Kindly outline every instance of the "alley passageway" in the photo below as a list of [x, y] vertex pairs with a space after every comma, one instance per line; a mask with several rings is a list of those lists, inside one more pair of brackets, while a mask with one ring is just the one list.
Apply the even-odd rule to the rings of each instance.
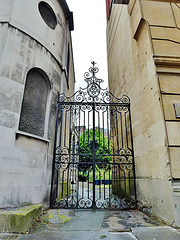
[[180, 232], [177, 230], [168, 226], [166, 226], [156, 220], [151, 218], [139, 211], [131, 210], [133, 211], [109, 211], [101, 210], [97, 211], [87, 210], [72, 210], [64, 209], [62, 210], [50, 210], [44, 213], [36, 222], [32, 227], [27, 234], [23, 235], [6, 235], [0, 234], [0, 240], [10, 239], [23, 240], [96, 240], [100, 239], [111, 240], [180, 240]]

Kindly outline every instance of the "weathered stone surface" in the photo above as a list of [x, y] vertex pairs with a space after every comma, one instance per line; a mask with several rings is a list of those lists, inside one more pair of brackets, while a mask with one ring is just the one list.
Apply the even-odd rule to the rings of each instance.
[[168, 56], [172, 56], [173, 55], [178, 57], [180, 53], [179, 43], [178, 45], [177, 43], [164, 40], [153, 40], [153, 45], [155, 54], [160, 55], [166, 54], [164, 55]]
[[[166, 232], [169, 239], [179, 239], [174, 237], [178, 236], [179, 232], [172, 228], [164, 226], [162, 223], [153, 218], [149, 217], [143, 213], [139, 211], [110, 211], [102, 212], [96, 211], [94, 212], [85, 210], [74, 210], [62, 209], [60, 210], [50, 210], [43, 214], [29, 230], [28, 234], [22, 235], [18, 235], [0, 234], [0, 239], [17, 239], [22, 240], [26, 239], [43, 240], [56, 240], [63, 239], [61, 240], [74, 239], [81, 240], [85, 239], [92, 240], [107, 239], [116, 240], [120, 239], [125, 240], [135, 240], [144, 235], [139, 235], [139, 233], [143, 234], [144, 228], [146, 228], [146, 237], [150, 236], [153, 237], [154, 231], [157, 237], [160, 232], [160, 228], [162, 231], [162, 235]], [[136, 238], [135, 234], [138, 234], [137, 238]], [[154, 240], [154, 238], [150, 238], [150, 240]]]
[[[179, 43], [179, 30], [176, 24], [176, 17], [172, 9], [170, 1], [139, 1], [131, 0], [128, 7], [121, 4], [113, 4], [110, 17], [107, 28], [108, 60], [109, 82], [109, 88], [117, 97], [127, 93], [131, 100], [131, 105], [135, 158], [136, 176], [138, 203], [145, 209], [171, 224], [175, 219], [175, 215], [176, 209], [174, 209], [172, 183], [171, 184], [172, 174], [171, 158], [168, 152], [168, 143], [173, 142], [178, 142], [178, 122], [174, 123], [169, 121], [180, 120], [175, 118], [174, 103], [180, 103], [179, 95], [180, 91], [179, 78], [180, 74], [179, 61], [180, 52]], [[166, 128], [165, 120], [168, 120], [169, 127]], [[170, 134], [168, 128], [171, 128]], [[114, 24], [116, 21], [116, 28]]]
[[150, 240], [154, 239], [163, 240], [171, 240], [180, 239], [180, 233], [176, 230], [172, 228], [168, 227], [157, 227], [147, 228], [143, 228], [139, 227], [141, 228], [133, 228], [132, 230], [136, 237], [140, 240]]
[[[3, 4], [1, 4], [0, 9], [1, 14], [0, 15], [0, 20], [5, 22], [9, 21], [9, 23], [17, 28], [31, 36], [39, 42], [49, 50], [58, 60], [61, 65], [62, 63], [63, 47], [65, 22], [66, 17], [58, 2], [54, 0], [52, 2], [52, 8], [58, 12], [61, 17], [61, 24], [57, 24], [55, 31], [53, 31], [46, 25], [41, 16], [38, 10], [37, 2], [29, 3], [24, 5], [24, 1], [19, 0], [12, 3], [12, 1], [3, 1]], [[31, 17], [33, 13], [33, 18]], [[23, 11], [20, 10], [23, 9]], [[33, 27], [36, 26], [36, 28]]]
[[173, 178], [179, 179], [180, 177], [180, 160], [179, 162], [180, 154], [180, 148], [178, 147], [171, 147], [169, 148], [170, 152], [171, 164], [171, 169]]
[[180, 41], [180, 36], [179, 32], [180, 33], [179, 29], [175, 28], [160, 27], [156, 26], [150, 26], [151, 36], [152, 34], [152, 39], [160, 39], [166, 41], [172, 41], [177, 43], [177, 45]]
[[172, 6], [173, 11], [175, 19], [175, 23], [176, 22], [178, 28], [180, 29], [180, 4], [178, 3], [173, 3]]
[[0, 114], [0, 125], [8, 128], [15, 128], [17, 123], [17, 118], [14, 114], [10, 113], [7, 111], [3, 110]]
[[59, 235], [61, 239], [62, 240], [72, 239], [75, 240], [84, 240], [82, 239], [91, 240], [97, 240], [102, 239], [109, 240], [109, 239], [113, 240], [117, 240], [121, 239], [126, 240], [136, 240], [138, 239], [134, 237], [132, 233], [110, 233], [112, 232], [107, 233], [103, 231], [96, 232], [94, 231], [76, 231], [72, 232], [66, 231], [67, 232], [63, 231], [64, 232], [43, 233], [37, 235], [27, 236], [20, 238], [20, 240], [27, 239], [32, 239], [32, 236], [34, 240], [38, 240], [42, 239], [51, 240], [53, 237], [53, 240], [59, 240]]
[[[136, 180], [137, 186], [137, 195], [140, 207], [146, 211], [150, 214], [152, 214], [157, 217], [161, 219], [162, 219], [170, 224], [172, 224], [174, 220], [173, 203], [172, 196], [173, 192], [172, 191], [171, 182], [170, 182], [166, 180], [156, 179], [151, 179], [146, 178], [142, 179], [138, 179]], [[170, 206], [167, 210], [166, 207], [168, 205]], [[164, 214], [162, 216], [162, 210]]]
[[149, 179], [156, 178], [161, 179], [166, 179], [170, 177], [170, 169], [169, 165], [168, 152], [166, 148], [162, 147], [161, 148], [153, 149], [153, 151], [152, 152], [148, 152], [143, 154], [143, 158], [140, 156], [136, 157], [136, 162], [135, 160], [136, 168], [136, 174], [138, 177], [139, 178], [151, 178]]
[[[74, 74], [71, 44], [70, 43], [69, 82], [69, 90], [67, 86], [66, 79], [62, 77], [62, 70], [61, 65], [66, 66], [66, 62], [67, 46], [71, 41], [70, 34], [64, 11], [58, 1], [52, 0], [50, 4], [58, 16], [58, 21], [55, 31], [49, 28], [40, 15], [37, 2], [29, 2], [27, 6], [23, 6], [24, 2], [20, 0], [14, 1], [6, 1], [2, 0], [0, 6], [0, 57], [1, 61], [0, 66], [0, 133], [0, 207], [16, 206], [20, 204], [28, 203], [32, 204], [43, 202], [43, 207], [49, 207], [52, 166], [52, 158], [54, 146], [54, 139], [56, 115], [56, 102], [59, 93], [68, 91], [71, 93], [74, 91]], [[28, 71], [33, 68], [39, 68], [46, 75], [50, 90], [48, 95], [47, 104], [44, 136], [42, 137], [30, 134], [26, 134], [18, 131], [23, 97]]]
[[[154, 2], [150, 1], [142, 1], [142, 9], [144, 16], [144, 17], [149, 24], [152, 25], [161, 26], [172, 27], [176, 27], [174, 19], [173, 14], [170, 3], [162, 1], [163, 2], [158, 1]], [[160, 11], [161, 8], [161, 13]]]
[[[79, 230], [79, 232], [82, 228], [85, 231], [92, 231], [92, 230], [96, 231], [101, 229], [101, 226], [103, 221], [106, 214], [106, 212], [104, 211], [99, 211], [95, 212], [86, 210], [84, 211], [76, 211], [75, 215], [77, 216], [70, 221], [65, 224], [61, 229], [65, 231]], [[86, 218], [86, 222], [85, 220]]]
[[174, 106], [173, 104], [176, 103], [180, 103], [180, 95], [162, 95], [163, 104], [165, 117], [165, 120], [180, 120], [180, 119], [176, 118], [176, 116]]
[[140, 24], [141, 20], [143, 16], [141, 7], [140, 2], [139, 0], [136, 0], [133, 6], [133, 8], [132, 10], [130, 5], [129, 9], [131, 17], [131, 23], [133, 35], [134, 38], [137, 31]]
[[180, 122], [166, 122], [168, 137], [168, 142], [170, 146], [180, 146]]
[[152, 41], [155, 53], [155, 54], [159, 55], [170, 56], [175, 56], [179, 57], [180, 53], [179, 42], [180, 44], [180, 30], [177, 28], [172, 28], [162, 27], [155, 26], [157, 27], [151, 26], [150, 25], [150, 29], [152, 37]]
[[175, 216], [175, 223], [172, 225], [179, 226], [180, 224], [180, 181], [178, 178], [177, 180], [173, 180], [173, 184], [172, 182], [173, 188], [173, 193], [174, 197], [173, 202], [174, 200]]
[[38, 216], [42, 213], [42, 206], [41, 204], [39, 205], [31, 205], [20, 208], [16, 210], [10, 210], [12, 209], [6, 210], [1, 210], [0, 213], [0, 232], [20, 233], [25, 233], [31, 226], [35, 221]]
[[103, 222], [102, 227], [103, 228], [110, 231], [115, 232], [121, 232], [125, 231], [126, 232], [131, 231], [132, 228], [137, 227], [147, 227], [158, 226], [161, 224], [158, 221], [147, 216], [143, 213], [139, 211], [135, 210], [130, 210], [132, 211], [107, 211], [105, 218]]
[[162, 94], [163, 93], [171, 93], [180, 94], [180, 75], [178, 74], [172, 74], [168, 73], [170, 74], [160, 74], [158, 75], [159, 77], [160, 86]]
[[[152, 214], [158, 218], [172, 225], [174, 221], [174, 211], [173, 198], [172, 183], [170, 179], [152, 179], [151, 182], [151, 192], [153, 201], [152, 210]], [[169, 208], [166, 208], [166, 206], [169, 206]], [[163, 211], [163, 215], [162, 213]]]

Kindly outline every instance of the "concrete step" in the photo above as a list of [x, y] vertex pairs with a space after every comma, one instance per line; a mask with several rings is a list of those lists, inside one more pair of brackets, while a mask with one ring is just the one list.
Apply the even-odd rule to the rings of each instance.
[[3, 210], [2, 208], [0, 211], [0, 232], [5, 233], [3, 232], [14, 233], [26, 233], [27, 231], [40, 215], [41, 215], [42, 211], [42, 205], [40, 204], [36, 205], [28, 205], [20, 208], [10, 209]]

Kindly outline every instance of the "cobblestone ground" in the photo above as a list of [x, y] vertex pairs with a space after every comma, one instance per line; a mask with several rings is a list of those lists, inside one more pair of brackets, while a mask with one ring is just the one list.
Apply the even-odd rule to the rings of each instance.
[[25, 235], [7, 234], [0, 234], [0, 240], [14, 239], [19, 240], [71, 240], [96, 240], [100, 239], [119, 240], [134, 240], [132, 239], [141, 240], [180, 240], [180, 233], [179, 229], [175, 229], [164, 225], [156, 220], [151, 218], [139, 211], [101, 211], [79, 210], [49, 210], [42, 215]]

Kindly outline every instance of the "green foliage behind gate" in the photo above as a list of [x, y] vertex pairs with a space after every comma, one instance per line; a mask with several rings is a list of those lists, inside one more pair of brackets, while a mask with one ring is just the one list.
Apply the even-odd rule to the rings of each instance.
[[[100, 163], [98, 165], [99, 168], [103, 168], [104, 165], [105, 167], [104, 163], [110, 163], [111, 161], [111, 156], [108, 156], [112, 153], [111, 152], [110, 140], [109, 142], [108, 139], [99, 129], [95, 129], [95, 149], [96, 159], [96, 163]], [[92, 157], [93, 153], [92, 151], [93, 145], [92, 147], [93, 139], [93, 131], [92, 129], [90, 130], [85, 130], [82, 134], [79, 139], [79, 152], [80, 156], [79, 157], [79, 162], [84, 164], [81, 164], [81, 168], [85, 170], [89, 168], [89, 165], [85, 163], [88, 163], [92, 161]]]

